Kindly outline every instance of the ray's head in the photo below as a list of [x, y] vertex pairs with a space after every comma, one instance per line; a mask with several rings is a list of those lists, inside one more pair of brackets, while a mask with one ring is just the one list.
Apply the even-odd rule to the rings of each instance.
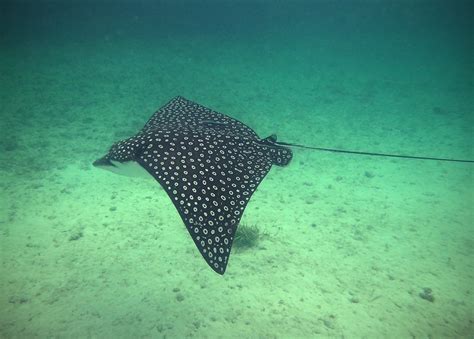
[[136, 159], [139, 154], [144, 142], [141, 137], [134, 137], [119, 141], [113, 144], [106, 155], [93, 162], [93, 166], [119, 174], [129, 176], [142, 176], [143, 171], [136, 162]]

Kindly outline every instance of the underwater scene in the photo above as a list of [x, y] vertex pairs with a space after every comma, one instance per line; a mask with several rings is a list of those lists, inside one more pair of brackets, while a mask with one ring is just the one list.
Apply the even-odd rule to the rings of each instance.
[[5, 0], [0, 2], [0, 338], [472, 338], [474, 334], [474, 128], [474, 6], [472, 1], [344, 0], [118, 0]]

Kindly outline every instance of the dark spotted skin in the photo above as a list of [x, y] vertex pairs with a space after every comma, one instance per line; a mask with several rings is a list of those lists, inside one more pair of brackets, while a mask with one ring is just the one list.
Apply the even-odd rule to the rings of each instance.
[[293, 155], [289, 148], [274, 144], [276, 136], [262, 139], [250, 128], [236, 120], [181, 97], [176, 97], [156, 112], [137, 135], [114, 144], [107, 155], [97, 161], [136, 161], [152, 175], [165, 190], [173, 202], [195, 243], [206, 262], [220, 275], [225, 272], [238, 223], [251, 196], [269, 171], [272, 165], [286, 166], [290, 161]]

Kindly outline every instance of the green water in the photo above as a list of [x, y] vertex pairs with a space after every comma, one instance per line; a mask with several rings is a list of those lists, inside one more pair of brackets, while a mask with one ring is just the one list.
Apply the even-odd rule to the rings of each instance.
[[233, 251], [224, 277], [213, 272], [201, 257], [168, 196], [155, 181], [123, 177], [91, 167], [92, 162], [106, 153], [110, 145], [139, 131], [155, 110], [178, 94], [236, 118], [254, 129], [262, 138], [276, 132], [280, 140], [321, 147], [451, 158], [474, 159], [473, 140], [474, 84], [473, 6], [463, 1], [186, 1], [21, 1], [0, 3], [0, 193], [0, 338], [131, 338], [142, 337], [165, 338], [469, 338], [474, 334], [474, 302], [473, 165], [334, 154], [296, 149], [289, 167], [274, 167], [252, 196], [241, 222], [256, 227], [263, 233], [256, 245]]

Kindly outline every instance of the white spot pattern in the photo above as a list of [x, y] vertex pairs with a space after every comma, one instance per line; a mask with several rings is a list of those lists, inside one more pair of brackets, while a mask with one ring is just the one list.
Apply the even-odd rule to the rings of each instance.
[[248, 201], [273, 164], [283, 166], [289, 163], [292, 157], [291, 149], [271, 143], [273, 136], [266, 139], [260, 139], [253, 130], [236, 120], [181, 97], [176, 97], [156, 112], [149, 120], [139, 134], [129, 139], [114, 144], [105, 158], [118, 161], [135, 160], [149, 172], [163, 187], [173, 202], [204, 259], [217, 273], [224, 274], [227, 265], [236, 229]]

